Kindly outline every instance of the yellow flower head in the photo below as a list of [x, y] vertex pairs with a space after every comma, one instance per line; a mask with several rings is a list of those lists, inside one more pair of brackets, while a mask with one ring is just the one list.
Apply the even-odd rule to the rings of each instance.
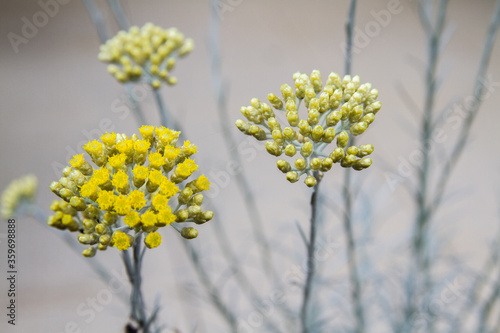
[[136, 227], [140, 224], [141, 220], [139, 213], [136, 211], [129, 211], [126, 215], [124, 219], [124, 223], [131, 228], [135, 228]]
[[164, 149], [164, 156], [167, 160], [171, 161], [175, 161], [177, 158], [181, 153], [181, 149], [175, 147], [170, 145], [166, 145]]
[[115, 169], [116, 170], [124, 169], [126, 168], [125, 165], [127, 159], [127, 155], [123, 154], [119, 154], [111, 157], [108, 160], [109, 165]]
[[172, 197], [180, 191], [180, 190], [174, 183], [169, 180], [165, 178], [160, 185], [160, 193], [164, 195], [169, 198]]
[[151, 249], [154, 248], [158, 247], [161, 243], [161, 236], [160, 234], [156, 232], [152, 232], [145, 238], [144, 242], [147, 247]]
[[94, 172], [91, 179], [96, 185], [100, 185], [99, 186], [104, 184], [110, 180], [109, 175], [109, 171], [105, 168], [100, 168], [102, 169], [94, 170]]
[[128, 249], [131, 245], [130, 236], [127, 234], [121, 231], [118, 231], [114, 232], [112, 237], [112, 241], [117, 249], [121, 251], [124, 250]]
[[112, 147], [116, 144], [116, 140], [117, 136], [116, 133], [107, 133], [101, 136], [101, 140], [107, 148], [108, 147]]
[[143, 139], [150, 142], [153, 140], [154, 132], [154, 128], [153, 126], [149, 126], [145, 125], [138, 129]]
[[116, 191], [122, 192], [122, 190], [126, 189], [129, 187], [128, 176], [125, 172], [120, 170], [121, 171], [118, 171], [113, 175], [112, 184], [118, 190]]
[[[133, 245], [138, 232], [147, 234], [145, 242], [149, 248], [155, 248], [160, 244], [161, 238], [156, 230], [176, 222], [202, 224], [212, 219], [214, 212], [201, 210], [203, 195], [198, 192], [208, 190], [210, 184], [204, 174], [193, 180], [188, 180], [199, 167], [189, 156], [196, 153], [197, 148], [187, 140], [179, 149], [176, 145], [180, 133], [163, 127], [142, 126], [140, 130], [142, 139], [134, 134], [128, 138], [125, 134], [107, 133], [102, 136], [100, 141], [95, 140], [86, 144], [85, 148], [96, 167], [85, 161], [84, 154], [74, 156], [70, 162], [71, 166], [64, 168], [62, 177], [57, 181], [51, 183], [50, 189], [62, 199], [51, 204], [50, 208], [55, 213], [46, 220], [50, 226], [72, 232], [80, 231], [78, 241], [88, 247], [81, 253], [87, 257], [93, 257], [97, 250], [103, 250], [112, 245], [122, 251]], [[193, 239], [197, 231], [190, 227], [176, 228], [183, 238]], [[171, 200], [175, 206], [169, 206]]]
[[150, 153], [148, 159], [149, 157], [149, 167], [154, 169], [158, 169], [163, 166], [166, 162], [165, 163], [165, 158], [160, 153], [156, 152], [154, 153]]
[[144, 213], [141, 217], [141, 221], [143, 226], [148, 227], [154, 227], [157, 221], [157, 217], [155, 213], [153, 211], [149, 210], [148, 211]]
[[139, 210], [143, 208], [146, 204], [144, 193], [138, 190], [133, 190], [135, 191], [130, 192], [128, 196], [130, 200], [131, 207], [134, 209]]
[[81, 155], [75, 155], [70, 161], [70, 165], [74, 168], [79, 168], [83, 165], [85, 161], [83, 155], [84, 154], [79, 154]]
[[118, 215], [125, 215], [131, 210], [131, 206], [129, 197], [122, 195], [115, 197], [114, 205], [114, 209]]
[[174, 172], [174, 175], [180, 178], [184, 179], [190, 176], [193, 172], [197, 170], [197, 166], [194, 160], [192, 160], [188, 158], [181, 163], [177, 165], [177, 167]]
[[[265, 147], [271, 155], [280, 156], [284, 154], [289, 161], [282, 159], [277, 161], [277, 168], [284, 173], [290, 182], [297, 182], [302, 174], [306, 174], [305, 184], [312, 188], [317, 182], [313, 174], [329, 171], [334, 163], [340, 163], [342, 167], [361, 170], [371, 166], [371, 159], [366, 157], [373, 151], [373, 145], [349, 146], [350, 137], [362, 134], [375, 119], [382, 103], [378, 101], [378, 89], [373, 89], [370, 83], [361, 84], [359, 76], [347, 75], [341, 78], [335, 73], [330, 74], [324, 86], [319, 71], [313, 70], [310, 76], [297, 72], [293, 76], [295, 89], [285, 83], [281, 87], [282, 99], [271, 92], [267, 97], [271, 105], [254, 98], [250, 102], [250, 106], [241, 108], [241, 112], [248, 121], [238, 119], [236, 125], [240, 131], [259, 140], [267, 140]], [[282, 124], [278, 121], [273, 108], [286, 116], [287, 123]], [[303, 105], [307, 108], [307, 117], [300, 120], [298, 106]], [[324, 151], [335, 139], [337, 147]], [[301, 156], [295, 157], [298, 152]]]
[[115, 197], [112, 191], [100, 190], [102, 191], [99, 191], [98, 197], [96, 201], [97, 204], [99, 204], [99, 208], [103, 210], [111, 210], [113, 207], [115, 201]]

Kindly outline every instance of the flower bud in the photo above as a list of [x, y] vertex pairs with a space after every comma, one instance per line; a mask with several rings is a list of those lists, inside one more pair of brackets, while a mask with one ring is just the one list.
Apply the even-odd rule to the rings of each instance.
[[346, 131], [342, 131], [337, 137], [337, 146], [340, 148], [345, 148], [347, 145], [349, 140], [349, 136], [347, 132]]
[[357, 123], [352, 126], [351, 125], [350, 131], [352, 134], [356, 136], [361, 134], [366, 130], [368, 126], [366, 122], [360, 122], [358, 123]]
[[183, 205], [188, 203], [188, 202], [191, 198], [193, 195], [193, 191], [191, 188], [187, 187], [180, 192], [178, 196], [178, 200], [179, 204]]
[[359, 151], [359, 148], [355, 146], [351, 146], [346, 149], [346, 154], [353, 155], [357, 155]]
[[320, 168], [322, 164], [322, 160], [319, 158], [314, 158], [310, 161], [309, 165], [311, 169], [315, 171], [320, 169]]
[[286, 176], [287, 180], [292, 183], [294, 183], [298, 181], [299, 180], [299, 176], [297, 172], [295, 171], [291, 171], [286, 174]]
[[235, 122], [236, 127], [242, 132], [245, 134], [249, 134], [249, 129], [251, 125], [251, 124], [243, 120], [239, 119]]
[[322, 139], [323, 142], [327, 143], [331, 143], [335, 137], [336, 133], [334, 128], [332, 127], [328, 127], [324, 132]]
[[175, 213], [176, 217], [177, 215], [176, 222], [182, 222], [186, 221], [189, 217], [189, 214], [187, 210], [183, 209], [179, 210]]
[[282, 145], [284, 144], [284, 139], [283, 134], [280, 130], [276, 129], [272, 131], [272, 136], [276, 143], [281, 146]]
[[290, 126], [295, 127], [299, 124], [300, 119], [297, 112], [288, 112], [286, 116], [287, 116], [287, 120], [290, 125]]
[[284, 173], [286, 173], [290, 171], [291, 170], [291, 166], [290, 166], [289, 162], [286, 161], [282, 159], [281, 159], [277, 161], [277, 165], [278, 169]]
[[371, 166], [372, 162], [372, 159], [370, 158], [364, 158], [356, 160], [353, 166], [354, 169], [359, 171], [367, 168]]
[[270, 117], [268, 120], [268, 125], [272, 133], [275, 130], [277, 130], [281, 132], [281, 125], [279, 123], [274, 117]]
[[318, 125], [316, 125], [312, 131], [312, 138], [314, 142], [320, 142], [323, 136], [323, 130], [322, 126]]
[[339, 111], [332, 111], [326, 118], [326, 124], [328, 127], [332, 126], [336, 126], [342, 117], [342, 113]]
[[75, 196], [71, 197], [70, 202], [69, 202], [72, 207], [78, 211], [83, 211], [85, 210], [87, 205], [86, 204], [84, 200], [80, 197]]
[[333, 159], [329, 158], [324, 158], [321, 164], [320, 171], [324, 172], [328, 171], [332, 168], [333, 164]]
[[201, 213], [201, 207], [198, 205], [190, 205], [187, 210], [189, 218], [194, 218], [198, 217]]
[[276, 94], [270, 93], [267, 97], [269, 101], [273, 106], [275, 109], [279, 109], [280, 111], [283, 107], [283, 103], [282, 100], [275, 95]]
[[87, 248], [82, 251], [82, 255], [85, 257], [91, 258], [89, 257], [94, 257], [96, 253], [96, 249], [94, 247], [91, 247]]
[[310, 142], [305, 142], [302, 147], [300, 152], [302, 156], [307, 158], [308, 157], [312, 154], [313, 150], [313, 144]]
[[357, 154], [355, 154], [359, 157], [364, 157], [370, 155], [374, 150], [374, 146], [370, 144], [364, 144], [366, 145], [361, 145], [359, 146], [359, 150]]
[[317, 181], [315, 177], [310, 175], [308, 176], [307, 176], [304, 182], [308, 187], [314, 187], [317, 183]]
[[296, 149], [294, 145], [292, 144], [288, 144], [285, 148], [285, 153], [286, 155], [291, 157], [295, 155], [296, 153]]
[[297, 134], [295, 130], [290, 127], [286, 127], [283, 131], [283, 134], [286, 140], [291, 141], [295, 140], [297, 136]]
[[353, 155], [346, 155], [341, 161], [341, 166], [344, 167], [349, 167], [353, 166], [353, 165], [356, 161], [356, 157]]
[[281, 148], [276, 142], [272, 141], [267, 141], [265, 145], [265, 146], [267, 150], [270, 154], [275, 156], [279, 156], [282, 154], [282, 150]]
[[295, 167], [300, 171], [302, 171], [306, 169], [307, 167], [307, 162], [306, 160], [302, 158], [298, 158], [295, 162]]
[[192, 239], [196, 238], [198, 234], [197, 230], [191, 227], [184, 227], [181, 231], [181, 236], [187, 239]]
[[306, 137], [310, 135], [312, 131], [312, 129], [308, 122], [305, 120], [300, 120], [298, 125], [300, 134]]
[[344, 156], [344, 150], [341, 148], [336, 148], [330, 155], [330, 157], [333, 161], [335, 163], [339, 162]]

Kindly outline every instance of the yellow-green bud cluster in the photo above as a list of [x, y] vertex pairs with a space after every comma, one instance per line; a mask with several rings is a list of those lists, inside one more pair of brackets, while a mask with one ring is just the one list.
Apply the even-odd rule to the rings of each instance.
[[[270, 154], [278, 157], [284, 154], [288, 160], [280, 159], [277, 163], [278, 169], [284, 173], [290, 182], [297, 182], [303, 174], [307, 175], [305, 180], [306, 186], [313, 187], [318, 183], [313, 175], [314, 171], [323, 172], [329, 171], [335, 163], [339, 163], [342, 167], [360, 170], [367, 168], [372, 164], [372, 160], [366, 156], [370, 155], [374, 149], [372, 145], [349, 146], [350, 136], [357, 136], [363, 133], [374, 120], [382, 104], [378, 99], [378, 89], [373, 89], [370, 83], [361, 84], [359, 76], [346, 75], [341, 79], [338, 74], [331, 72], [324, 86], [319, 71], [313, 70], [310, 76], [298, 72], [293, 75], [294, 88], [285, 83], [281, 87], [281, 98], [271, 92], [267, 97], [270, 105], [255, 98], [251, 99], [250, 106], [240, 108], [247, 120], [238, 119], [235, 124], [241, 132], [266, 142], [265, 147]], [[307, 118], [301, 119], [299, 115], [299, 107], [303, 103], [307, 110]], [[324, 151], [335, 140], [336, 148]]]
[[136, 81], [141, 80], [149, 83], [156, 89], [160, 87], [162, 82], [172, 85], [177, 84], [177, 78], [170, 74], [176, 63], [177, 57], [183, 57], [190, 53], [194, 47], [193, 39], [185, 39], [184, 35], [175, 28], [164, 29], [151, 23], [147, 23], [141, 28], [135, 26], [130, 28], [129, 31], [120, 31], [116, 36], [109, 40], [100, 48], [99, 59], [104, 62], [110, 63], [107, 70], [120, 82]]
[[54, 214], [48, 218], [47, 223], [51, 226], [62, 230], [79, 231], [78, 242], [91, 246], [83, 251], [83, 255], [89, 257], [95, 255], [96, 250], [106, 250], [108, 246], [114, 246], [120, 250], [124, 250], [131, 246], [140, 234], [145, 234], [144, 242], [149, 249], [160, 245], [161, 237], [157, 231], [161, 227], [172, 225], [184, 237], [190, 239], [196, 237], [197, 231], [189, 226], [184, 232], [178, 223], [188, 222], [203, 224], [213, 218], [213, 211], [202, 211], [203, 191], [209, 190], [210, 183], [204, 175], [188, 180], [199, 167], [191, 157], [198, 148], [186, 140], [182, 146], [176, 147], [180, 132], [161, 127], [143, 126], [139, 129], [142, 139], [134, 134], [129, 138], [124, 134], [106, 133], [98, 140], [90, 141], [83, 147], [96, 167], [84, 159], [83, 154], [74, 156], [67, 167], [63, 169], [63, 177], [50, 184], [50, 189], [63, 200], [55, 200], [50, 207]]
[[7, 187], [3, 192], [1, 198], [1, 214], [3, 218], [9, 218], [14, 216], [23, 203], [29, 203], [33, 202], [36, 193], [38, 182], [37, 177], [33, 175], [27, 175], [20, 178], [13, 180]]

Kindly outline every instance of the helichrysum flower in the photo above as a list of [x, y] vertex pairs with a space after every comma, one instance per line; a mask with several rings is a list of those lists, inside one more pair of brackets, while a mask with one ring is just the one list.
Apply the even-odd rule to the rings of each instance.
[[47, 223], [53, 227], [74, 232], [79, 231], [78, 239], [80, 243], [91, 246], [83, 251], [83, 256], [94, 256], [97, 250], [104, 250], [109, 246], [114, 246], [121, 251], [131, 247], [139, 235], [145, 234], [144, 243], [149, 248], [159, 247], [162, 239], [157, 230], [162, 227], [171, 225], [184, 237], [189, 239], [197, 237], [197, 231], [191, 227], [183, 227], [179, 223], [190, 222], [202, 224], [212, 219], [213, 211], [202, 211], [203, 191], [209, 190], [210, 183], [204, 175], [193, 177], [193, 173], [199, 168], [192, 156], [198, 149], [187, 140], [181, 147], [175, 147], [180, 133], [163, 127], [142, 126], [139, 130], [143, 139], [138, 138], [135, 134], [129, 138], [123, 134], [107, 133], [98, 140], [91, 141], [83, 147], [90, 157], [95, 167], [85, 160], [83, 154], [74, 156], [67, 167], [63, 169], [63, 177], [50, 185], [51, 190], [63, 200], [55, 200], [50, 207], [54, 214], [48, 218]]
[[192, 39], [185, 39], [184, 35], [175, 28], [164, 29], [151, 23], [147, 23], [141, 28], [133, 26], [127, 31], [121, 31], [114, 37], [101, 46], [99, 57], [101, 61], [109, 63], [108, 70], [119, 82], [138, 81], [146, 82], [150, 84], [155, 88], [159, 88], [162, 82], [172, 85], [176, 84], [177, 78], [170, 74], [176, 63], [177, 58], [186, 56], [193, 50], [194, 44]]
[[[267, 97], [271, 105], [254, 98], [250, 101], [251, 105], [247, 107], [241, 107], [241, 112], [249, 121], [238, 119], [235, 124], [244, 134], [251, 135], [258, 140], [266, 141], [265, 147], [270, 154], [278, 157], [284, 154], [288, 160], [278, 159], [277, 168], [284, 173], [290, 182], [297, 182], [303, 174], [306, 174], [305, 182], [307, 186], [312, 187], [318, 182], [313, 175], [314, 171], [323, 172], [329, 171], [335, 163], [339, 163], [342, 167], [360, 170], [367, 168], [372, 164], [372, 160], [366, 156], [370, 155], [374, 149], [373, 145], [367, 144], [356, 146], [349, 146], [350, 136], [357, 136], [363, 133], [374, 120], [382, 104], [378, 99], [378, 89], [373, 89], [370, 83], [361, 84], [359, 76], [352, 77], [347, 74], [342, 80], [336, 72], [330, 74], [324, 87], [318, 70], [313, 70], [310, 76], [298, 72], [293, 75], [295, 88], [290, 87], [287, 83], [281, 86], [282, 99], [270, 92]], [[307, 118], [301, 119], [299, 115], [299, 108], [302, 103], [307, 110]], [[336, 147], [329, 146], [335, 141]]]
[[24, 203], [29, 203], [33, 202], [36, 193], [38, 182], [37, 177], [33, 175], [26, 175], [26, 176], [13, 180], [7, 187], [2, 194], [1, 201], [1, 213], [2, 217], [7, 218], [13, 217], [16, 212], [20, 207]]

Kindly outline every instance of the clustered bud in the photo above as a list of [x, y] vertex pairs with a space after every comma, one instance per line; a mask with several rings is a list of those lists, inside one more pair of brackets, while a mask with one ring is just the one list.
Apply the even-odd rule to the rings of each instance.
[[7, 187], [2, 194], [1, 199], [1, 213], [2, 217], [6, 218], [10, 218], [14, 216], [21, 208], [24, 204], [29, 204], [33, 203], [37, 188], [38, 184], [37, 176], [32, 175], [27, 175], [20, 178], [13, 180]]
[[[349, 146], [351, 136], [357, 136], [365, 132], [382, 106], [378, 99], [378, 89], [373, 89], [370, 83], [361, 84], [359, 76], [346, 75], [341, 79], [338, 74], [331, 72], [324, 86], [319, 71], [313, 70], [310, 76], [298, 72], [293, 75], [295, 87], [290, 87], [287, 83], [281, 86], [282, 99], [270, 92], [267, 97], [270, 105], [255, 98], [251, 99], [250, 106], [240, 108], [247, 121], [238, 118], [236, 125], [240, 131], [261, 141], [266, 141], [265, 146], [268, 153], [277, 157], [285, 155], [284, 159], [278, 159], [277, 168], [284, 173], [290, 182], [296, 182], [306, 173], [305, 184], [310, 187], [317, 185], [317, 180], [313, 175], [314, 171], [323, 172], [329, 171], [335, 163], [340, 163], [341, 167], [359, 170], [367, 169], [373, 162], [368, 156], [375, 150], [372, 144]], [[307, 110], [307, 118], [303, 119], [299, 118], [299, 107], [303, 103]], [[332, 142], [336, 142], [336, 148], [324, 151]]]
[[49, 208], [55, 213], [46, 220], [49, 225], [58, 229], [79, 232], [78, 242], [90, 246], [82, 252], [85, 257], [93, 257], [97, 250], [106, 250], [108, 246], [114, 246], [120, 250], [128, 249], [140, 235], [145, 234], [144, 243], [149, 248], [154, 248], [160, 245], [161, 237], [157, 230], [171, 224], [184, 238], [191, 239], [196, 237], [198, 233], [193, 227], [183, 227], [180, 223], [188, 222], [203, 224], [213, 218], [213, 211], [202, 211], [203, 191], [209, 190], [210, 183], [204, 175], [188, 180], [199, 167], [191, 157], [198, 148], [186, 140], [181, 147], [177, 147], [177, 141], [180, 133], [163, 127], [143, 126], [139, 129], [142, 139], [133, 134], [129, 139], [125, 134], [106, 133], [98, 140], [88, 142], [83, 148], [89, 155], [96, 168], [83, 158], [83, 154], [74, 156], [67, 167], [63, 169], [63, 177], [51, 183], [49, 188], [62, 199], [54, 201]]
[[162, 82], [172, 85], [177, 84], [177, 78], [170, 74], [176, 63], [177, 57], [183, 57], [190, 53], [194, 47], [193, 39], [185, 39], [184, 35], [175, 28], [164, 29], [151, 23], [147, 23], [141, 28], [135, 26], [130, 28], [129, 31], [121, 31], [114, 37], [101, 46], [99, 55], [99, 59], [104, 62], [109, 63], [108, 70], [119, 82], [137, 81], [141, 80], [151, 84], [156, 89], [160, 87]]

